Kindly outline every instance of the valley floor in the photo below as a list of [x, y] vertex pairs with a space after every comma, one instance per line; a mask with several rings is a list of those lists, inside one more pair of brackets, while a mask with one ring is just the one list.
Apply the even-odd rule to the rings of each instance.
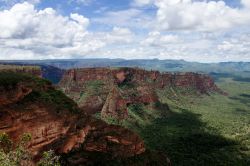
[[199, 165], [217, 166], [221, 165], [230, 166], [243, 166], [250, 165], [250, 86], [249, 82], [237, 82], [227, 77], [217, 81], [217, 85], [226, 92], [228, 93], [228, 96], [213, 94], [206, 96], [202, 96], [198, 98], [190, 95], [184, 96], [176, 93], [164, 95], [164, 92], [161, 92], [161, 102], [167, 104], [170, 108], [166, 117], [158, 117], [148, 123], [142, 127], [137, 127], [130, 125], [126, 125], [140, 133], [149, 149], [165, 152], [169, 157], [174, 165], [186, 166], [190, 165], [194, 166]]

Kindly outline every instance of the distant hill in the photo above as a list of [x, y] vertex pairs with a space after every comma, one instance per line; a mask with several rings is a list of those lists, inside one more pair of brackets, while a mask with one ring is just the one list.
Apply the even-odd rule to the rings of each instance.
[[0, 63], [27, 65], [37, 65], [41, 67], [43, 72], [43, 78], [49, 79], [56, 85], [61, 79], [65, 69], [79, 68], [100, 67], [108, 67], [112, 68], [117, 67], [138, 67], [143, 69], [152, 70], [157, 70], [161, 72], [163, 71], [172, 72], [195, 72], [207, 74], [213, 77], [217, 81], [220, 77], [227, 78], [232, 78], [237, 81], [250, 82], [250, 62], [231, 62], [211, 63], [207, 63], [189, 62], [182, 60], [174, 60], [144, 59], [126, 60], [124, 59], [70, 59], [66, 60], [32, 60], [4, 61], [0, 61]]
[[19, 61], [1, 61], [4, 62], [12, 63], [27, 64], [31, 64], [48, 65], [63, 69], [77, 68], [98, 67], [138, 67], [148, 69], [152, 69], [162, 71], [172, 71], [177, 72], [175, 71], [196, 72], [233, 72], [250, 72], [250, 62], [231, 62], [211, 63], [207, 63], [189, 62], [182, 60], [173, 60], [145, 59], [137, 59], [133, 60], [117, 59], [71, 59], [69, 60], [41, 60]]

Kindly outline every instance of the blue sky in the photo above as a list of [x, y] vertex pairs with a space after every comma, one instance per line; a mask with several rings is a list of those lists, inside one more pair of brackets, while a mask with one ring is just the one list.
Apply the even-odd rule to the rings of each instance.
[[204, 0], [90, 0], [0, 0], [0, 50], [1, 52], [0, 59], [41, 59], [86, 58], [102, 58], [151, 59], [155, 58], [164, 59], [183, 59], [189, 61], [209, 62], [232, 61], [250, 61], [250, 0], [226, 0], [222, 1], [212, 0], [208, 1]]

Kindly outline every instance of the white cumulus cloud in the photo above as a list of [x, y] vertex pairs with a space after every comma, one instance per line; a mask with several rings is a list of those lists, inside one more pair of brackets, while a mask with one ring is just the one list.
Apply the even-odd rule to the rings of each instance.
[[249, 24], [250, 20], [250, 0], [241, 0], [242, 5], [243, 3], [243, 8], [233, 8], [229, 6], [222, 0], [218, 1], [212, 0], [214, 1], [182, 0], [134, 0], [136, 4], [141, 5], [146, 5], [153, 4], [157, 7], [156, 20], [156, 28], [163, 31], [176, 30], [190, 30], [209, 31], [213, 31], [226, 29], [238, 26], [243, 25]]
[[130, 29], [118, 26], [114, 26], [111, 31], [103, 32], [91, 32], [87, 30], [90, 23], [90, 20], [82, 15], [76, 13], [72, 13], [68, 16], [62, 16], [55, 10], [51, 8], [46, 8], [38, 11], [33, 4], [26, 2], [23, 3], [19, 3], [7, 10], [0, 11], [0, 59], [35, 59], [58, 58], [83, 58], [86, 56], [91, 55], [98, 50], [104, 47], [112, 47], [112, 45], [122, 44], [128, 44], [132, 42], [134, 38], [134, 34]]
[[241, 4], [242, 3], [244, 7], [249, 8], [250, 8], [250, 1], [248, 0], [241, 0]]
[[200, 1], [182, 0], [159, 0], [154, 3], [158, 7], [157, 16], [157, 20], [162, 30], [182, 29], [208, 31], [213, 31], [230, 28], [239, 25], [249, 24], [250, 18], [250, 11], [244, 9], [232, 8], [226, 5], [225, 2], [221, 1], [215, 2], [217, 1], [213, 1], [205, 2], [207, 1], [198, 2]]
[[[52, 8], [38, 9], [34, 0], [28, 2], [18, 3], [12, 6], [0, 10], [0, 59], [34, 59], [77, 58], [124, 58], [131, 59], [138, 58], [183, 59], [191, 61], [213, 62], [222, 61], [250, 61], [250, 13], [250, 0], [241, 0], [242, 7], [230, 7], [222, 1], [190, 0], [135, 0], [131, 8], [119, 10], [104, 8], [103, 13], [97, 13], [91, 18], [87, 18], [81, 14], [75, 13], [64, 15]], [[6, 0], [0, 0], [1, 3]]]
[[0, 55], [0, 59], [8, 58], [11, 56], [17, 55], [15, 59], [29, 58], [31, 56], [22, 55], [21, 52], [29, 52], [29, 55], [34, 55], [34, 58], [65, 57], [70, 57], [73, 55], [80, 55], [85, 54], [101, 47], [105, 45], [104, 43], [88, 37], [89, 32], [87, 30], [89, 23], [89, 19], [83, 16], [76, 13], [72, 13], [69, 17], [58, 14], [55, 10], [51, 8], [47, 8], [42, 10], [35, 9], [34, 5], [27, 2], [23, 2], [15, 5], [8, 10], [4, 10], [0, 11], [0, 45], [1, 43], [0, 51], [3, 53]]
[[142, 6], [146, 5], [154, 3], [153, 2], [153, 0], [135, 0], [134, 4], [138, 6]]
[[158, 46], [165, 47], [169, 45], [170, 44], [175, 44], [181, 42], [181, 39], [176, 35], [170, 34], [166, 35], [162, 35], [161, 33], [157, 31], [154, 31], [149, 33], [147, 38], [142, 41], [141, 44], [147, 46]]

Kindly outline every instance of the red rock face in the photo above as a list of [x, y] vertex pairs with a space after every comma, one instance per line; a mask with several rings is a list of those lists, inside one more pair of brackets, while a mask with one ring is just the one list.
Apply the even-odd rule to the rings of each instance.
[[91, 130], [88, 137], [87, 138], [83, 148], [87, 151], [103, 152], [108, 153], [114, 154], [114, 157], [124, 156], [125, 157], [129, 157], [137, 155], [143, 153], [145, 150], [144, 144], [139, 137], [127, 129], [112, 125], [108, 126], [103, 124], [99, 124], [98, 126], [99, 130]]
[[120, 71], [116, 73], [115, 78], [116, 78], [118, 83], [121, 83], [125, 81], [127, 76], [126, 72], [124, 71]]
[[[86, 86], [86, 83], [90, 81], [97, 80], [102, 81], [105, 86], [103, 92], [105, 97], [101, 100], [96, 100], [99, 98], [96, 96], [90, 96], [94, 100], [85, 99], [82, 104], [80, 101], [79, 106], [84, 110], [97, 110], [101, 107], [102, 107], [101, 115], [104, 117], [109, 116], [115, 117], [121, 119], [127, 118], [128, 114], [128, 105], [138, 103], [147, 105], [159, 101], [155, 90], [160, 89], [168, 87], [175, 87], [192, 89], [202, 94], [206, 94], [212, 92], [221, 92], [217, 87], [214, 82], [212, 78], [206, 75], [194, 73], [161, 73], [157, 71], [148, 71], [136, 68], [121, 68], [117, 69], [103, 68], [87, 68], [85, 69], [76, 69], [68, 70], [59, 84], [60, 88], [68, 95], [73, 99], [78, 98], [81, 91], [85, 92], [82, 87]], [[98, 111], [92, 111], [92, 113], [96, 113]], [[86, 105], [89, 107], [86, 109]], [[97, 107], [94, 105], [98, 105], [98, 108]]]
[[115, 83], [121, 83], [130, 77], [131, 81], [140, 85], [148, 85], [159, 88], [168, 86], [183, 87], [193, 87], [198, 91], [202, 93], [204, 92], [215, 91], [218, 89], [214, 83], [213, 79], [206, 75], [194, 73], [161, 73], [157, 71], [148, 71], [140, 69], [134, 68], [115, 69], [105, 68], [85, 68], [81, 69], [76, 69], [68, 70], [63, 77], [59, 85], [63, 88], [67, 90], [71, 90], [72, 86], [67, 86], [68, 81], [75, 81], [78, 86], [84, 85], [85, 82], [93, 80], [101, 80], [111, 85]]
[[[145, 150], [144, 144], [138, 135], [124, 128], [107, 124], [99, 120], [83, 115], [70, 113], [68, 110], [56, 110], [54, 106], [41, 101], [23, 101], [24, 96], [31, 92], [33, 90], [31, 87], [27, 88], [24, 83], [20, 83], [10, 91], [4, 90], [5, 98], [1, 92], [0, 102], [0, 133], [7, 133], [14, 142], [17, 142], [23, 133], [29, 133], [32, 135], [32, 139], [29, 145], [29, 149], [34, 157], [36, 158], [40, 156], [42, 151], [52, 149], [59, 153], [67, 153], [73, 150], [80, 148], [80, 151], [91, 152], [97, 152], [110, 154], [112, 156], [129, 157], [143, 153]], [[51, 91], [54, 88], [50, 85], [48, 85]], [[45, 93], [47, 88], [44, 88]]]
[[206, 75], [204, 75], [193, 73], [184, 73], [186, 74], [181, 74], [175, 75], [173, 80], [173, 84], [178, 87], [192, 87], [196, 89], [201, 93], [208, 93], [213, 91], [217, 91], [219, 90], [215, 84], [212, 78]]

